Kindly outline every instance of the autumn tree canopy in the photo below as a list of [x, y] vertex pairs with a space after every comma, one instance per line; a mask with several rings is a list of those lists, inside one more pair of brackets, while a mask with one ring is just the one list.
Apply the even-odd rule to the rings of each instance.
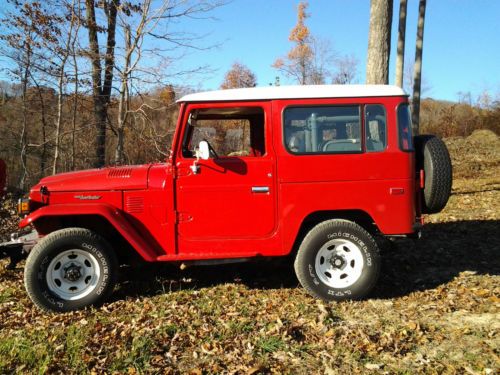
[[308, 6], [308, 2], [300, 2], [297, 9], [297, 23], [289, 34], [289, 40], [295, 44], [285, 57], [280, 57], [271, 65], [287, 77], [302, 85], [311, 84], [324, 84], [328, 83], [343, 84], [352, 83], [355, 81], [357, 73], [357, 59], [351, 55], [340, 56], [334, 49], [330, 40], [312, 35], [305, 23], [309, 15], [306, 11]]
[[223, 82], [220, 87], [222, 89], [245, 88], [251, 87], [255, 87], [257, 84], [256, 76], [247, 66], [243, 64], [238, 62], [234, 62], [229, 70], [226, 74]]
[[274, 62], [273, 67], [277, 69], [289, 77], [291, 77], [297, 80], [299, 84], [307, 84], [311, 74], [311, 67], [313, 59], [313, 54], [311, 46], [311, 38], [309, 28], [305, 25], [305, 21], [308, 17], [306, 10], [308, 6], [308, 2], [300, 2], [298, 6], [297, 19], [297, 23], [290, 33], [289, 40], [295, 44], [285, 58], [279, 58]]

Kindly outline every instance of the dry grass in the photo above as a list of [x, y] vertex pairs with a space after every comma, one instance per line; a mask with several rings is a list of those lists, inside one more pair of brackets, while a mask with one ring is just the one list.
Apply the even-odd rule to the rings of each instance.
[[[246, 374], [269, 373], [448, 373], [493, 374], [499, 372], [500, 288], [500, 172], [498, 164], [489, 163], [477, 170], [466, 167], [488, 152], [488, 161], [499, 160], [500, 148], [489, 149], [476, 151], [471, 157], [453, 155], [457, 178], [454, 183], [453, 194], [445, 211], [428, 217], [423, 239], [416, 242], [406, 239], [384, 242], [382, 278], [370, 299], [358, 302], [324, 303], [311, 298], [299, 287], [291, 269], [286, 263], [273, 262], [227, 266], [188, 268], [185, 272], [168, 268], [139, 270], [126, 275], [132, 281], [122, 283], [111, 301], [100, 309], [59, 315], [44, 315], [34, 308], [27, 298], [22, 285], [22, 270], [6, 271], [5, 261], [0, 264], [0, 372], [100, 372], [193, 373], [237, 373]], [[451, 152], [471, 146], [472, 139], [453, 139]], [[4, 228], [12, 223], [8, 210], [2, 213]]]

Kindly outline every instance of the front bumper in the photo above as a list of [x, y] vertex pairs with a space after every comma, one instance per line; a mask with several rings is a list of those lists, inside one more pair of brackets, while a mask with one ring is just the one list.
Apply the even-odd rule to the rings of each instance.
[[13, 269], [16, 267], [17, 263], [26, 258], [30, 250], [35, 246], [38, 241], [39, 237], [37, 231], [33, 231], [23, 236], [19, 236], [15, 233], [11, 235], [11, 240], [6, 242], [0, 243], [0, 260], [6, 258], [10, 258], [10, 262], [7, 266], [7, 269]]

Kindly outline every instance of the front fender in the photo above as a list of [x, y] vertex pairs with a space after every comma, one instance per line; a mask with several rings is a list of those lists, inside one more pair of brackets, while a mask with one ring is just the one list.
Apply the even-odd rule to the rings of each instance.
[[123, 215], [120, 210], [110, 205], [103, 203], [93, 203], [91, 204], [72, 204], [50, 205], [42, 207], [33, 212], [27, 216], [20, 222], [19, 227], [23, 228], [31, 224], [36, 224], [36, 220], [49, 217], [80, 216], [87, 215], [95, 215], [100, 216], [107, 220], [142, 257], [146, 261], [156, 261], [157, 256], [153, 248], [141, 237], [137, 231]]

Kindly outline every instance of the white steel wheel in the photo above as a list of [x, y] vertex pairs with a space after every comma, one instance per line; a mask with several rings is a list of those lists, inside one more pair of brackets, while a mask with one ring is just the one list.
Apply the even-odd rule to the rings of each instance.
[[31, 300], [40, 308], [46, 311], [63, 312], [81, 309], [91, 305], [96, 306], [101, 305], [113, 291], [117, 278], [118, 262], [114, 251], [104, 238], [90, 230], [82, 228], [66, 228], [51, 233], [42, 238], [31, 251], [26, 261], [24, 279], [26, 290]]
[[62, 252], [51, 261], [47, 269], [46, 274], [47, 285], [50, 290], [61, 298], [68, 301], [81, 299], [86, 296], [94, 290], [98, 284], [101, 272], [99, 263], [93, 255], [86, 251], [78, 249], [70, 249]]
[[350, 241], [342, 239], [335, 239], [329, 241], [322, 246], [316, 255], [315, 264], [315, 269], [316, 273], [322, 282], [328, 286], [334, 288], [345, 288], [351, 286], [358, 280], [362, 273], [364, 262], [362, 254], [360, 249], [357, 245]]
[[361, 226], [353, 222], [341, 219], [335, 219], [322, 222], [310, 230], [303, 240], [298, 250], [294, 265], [297, 277], [303, 287], [312, 295], [327, 301], [353, 299], [361, 299], [372, 290], [378, 278], [380, 269], [380, 258], [377, 245], [372, 236]]

